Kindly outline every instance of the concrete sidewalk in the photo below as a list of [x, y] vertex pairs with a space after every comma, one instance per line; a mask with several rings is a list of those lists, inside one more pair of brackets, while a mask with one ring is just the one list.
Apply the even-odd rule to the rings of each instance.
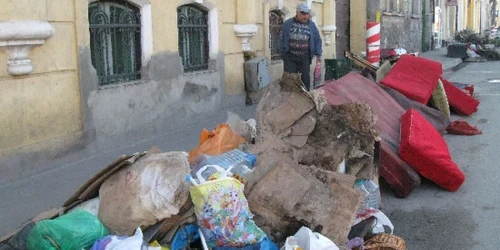
[[467, 63], [465, 67], [451, 74], [450, 80], [475, 85], [475, 91], [474, 96], [479, 99], [481, 103], [477, 112], [467, 117], [453, 115], [451, 120], [464, 120], [482, 130], [483, 134], [474, 136], [445, 135], [453, 161], [460, 167], [466, 176], [466, 180], [462, 187], [456, 192], [449, 192], [426, 180], [406, 199], [398, 199], [394, 197], [392, 191], [388, 188], [384, 190], [383, 199], [383, 210], [395, 226], [395, 234], [405, 239], [408, 249], [466, 249], [470, 250], [499, 249], [498, 223], [500, 222], [500, 201], [498, 180], [500, 176], [500, 169], [497, 164], [500, 160], [499, 148], [500, 132], [500, 114], [497, 108], [500, 104], [500, 86], [497, 82], [500, 78], [500, 61], [480, 63]]
[[54, 207], [59, 207], [68, 198], [86, 181], [96, 173], [121, 155], [149, 150], [153, 146], [157, 146], [163, 151], [188, 151], [198, 145], [199, 134], [203, 128], [212, 129], [219, 124], [225, 122], [227, 118], [227, 111], [233, 112], [246, 119], [255, 117], [256, 106], [245, 106], [245, 95], [228, 97], [224, 104], [225, 109], [223, 112], [205, 115], [183, 127], [174, 128], [162, 134], [140, 141], [132, 142], [128, 145], [122, 145], [98, 154], [90, 155], [85, 150], [77, 151], [50, 162], [50, 170], [22, 179], [15, 180], [0, 187], [0, 226], [0, 237], [15, 229], [28, 220], [42, 212]]
[[441, 62], [443, 66], [443, 71], [447, 71], [451, 70], [455, 67], [463, 63], [463, 60], [459, 58], [450, 58], [446, 56], [447, 54], [447, 48], [438, 48], [438, 49], [425, 52], [420, 54], [419, 56], [436, 61]]

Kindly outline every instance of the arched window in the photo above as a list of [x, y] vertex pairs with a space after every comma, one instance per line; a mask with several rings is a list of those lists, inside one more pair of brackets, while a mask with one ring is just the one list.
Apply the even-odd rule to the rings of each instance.
[[279, 45], [279, 41], [283, 26], [284, 20], [284, 13], [278, 10], [274, 10], [270, 12], [269, 17], [269, 32], [270, 30], [269, 39], [269, 45], [271, 52], [271, 58], [272, 60], [276, 60], [281, 59], [282, 54], [281, 56]]
[[99, 85], [103, 86], [117, 83], [137, 80], [141, 78], [140, 70], [141, 68], [141, 34], [140, 11], [137, 7], [122, 1], [111, 1], [99, 1], [91, 3], [89, 7], [90, 42], [92, 63], [97, 72]]
[[179, 53], [181, 57], [185, 72], [189, 72], [201, 70], [205, 70], [209, 68], [209, 61], [208, 18], [208, 12], [193, 5], [186, 5], [178, 7], [177, 12], [178, 35], [179, 37], [178, 41]]

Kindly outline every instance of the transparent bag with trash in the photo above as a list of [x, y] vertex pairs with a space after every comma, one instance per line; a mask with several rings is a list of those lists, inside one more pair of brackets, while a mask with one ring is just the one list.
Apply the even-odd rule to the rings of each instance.
[[245, 120], [243, 119], [238, 115], [232, 112], [228, 111], [228, 116], [226, 122], [229, 126], [233, 132], [243, 137], [246, 141], [251, 142], [253, 143], [256, 137], [257, 132], [256, 125], [256, 120], [252, 118], [252, 119]]
[[[232, 177], [238, 179], [240, 182], [245, 183], [254, 171], [254, 166], [256, 162], [256, 156], [250, 153], [245, 152], [237, 149], [232, 150], [217, 156], [213, 156], [203, 155], [196, 160], [196, 164], [192, 166], [191, 175], [195, 175], [199, 170], [205, 166], [212, 165], [216, 165], [226, 170], [231, 169]], [[206, 168], [202, 173], [202, 177], [205, 179], [216, 179], [218, 178], [216, 169], [212, 168]]]
[[108, 230], [99, 220], [95, 215], [83, 210], [77, 210], [72, 212], [51, 220], [43, 220], [37, 223], [36, 225], [29, 234], [27, 240], [27, 250], [54, 250], [58, 249], [71, 250], [89, 249], [94, 243], [96, 241], [109, 234]]

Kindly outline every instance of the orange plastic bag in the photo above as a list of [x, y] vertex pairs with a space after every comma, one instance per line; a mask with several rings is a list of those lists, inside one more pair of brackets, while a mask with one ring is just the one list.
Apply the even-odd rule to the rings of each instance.
[[228, 124], [220, 124], [211, 132], [205, 129], [201, 132], [200, 137], [200, 145], [189, 152], [189, 162], [191, 163], [199, 156], [203, 154], [213, 156], [215, 156], [237, 148], [239, 145], [245, 141], [245, 139], [231, 130]]

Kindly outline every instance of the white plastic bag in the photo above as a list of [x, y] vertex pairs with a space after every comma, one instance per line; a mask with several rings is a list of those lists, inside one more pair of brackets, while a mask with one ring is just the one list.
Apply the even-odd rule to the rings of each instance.
[[283, 248], [280, 250], [296, 250], [298, 245], [302, 250], [339, 250], [335, 243], [324, 236], [318, 233], [314, 233], [310, 229], [306, 227], [302, 227], [294, 236], [288, 237]]
[[244, 120], [238, 115], [229, 111], [228, 112], [228, 116], [226, 122], [229, 126], [231, 128], [232, 132], [237, 134], [241, 136], [247, 140], [248, 142], [252, 142], [256, 137], [257, 132], [256, 127], [256, 120], [254, 119]]
[[111, 242], [106, 246], [105, 250], [140, 250], [142, 249], [143, 241], [143, 234], [140, 228], [137, 228], [134, 235], [130, 237], [123, 239], [119, 239], [118, 237], [114, 236], [112, 238]]
[[402, 55], [407, 54], [407, 50], [403, 48], [397, 48], [399, 49], [395, 49], [395, 51], [398, 56]]
[[378, 234], [382, 233], [393, 234], [394, 227], [392, 223], [388, 217], [382, 212], [376, 209], [372, 209], [371, 208], [367, 209], [363, 212], [357, 215], [357, 217], [355, 220], [353, 225], [356, 225], [363, 221], [372, 217], [375, 217], [376, 219], [374, 222], [372, 232], [374, 234]]

